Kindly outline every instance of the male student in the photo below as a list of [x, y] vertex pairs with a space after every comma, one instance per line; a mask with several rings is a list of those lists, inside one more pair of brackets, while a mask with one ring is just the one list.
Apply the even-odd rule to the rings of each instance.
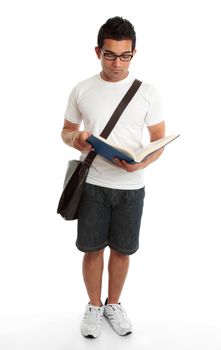
[[[123, 307], [119, 301], [129, 267], [129, 256], [137, 251], [139, 246], [139, 234], [144, 198], [144, 169], [161, 155], [162, 148], [137, 165], [116, 159], [112, 163], [101, 156], [97, 155], [90, 169], [85, 189], [79, 207], [78, 230], [76, 245], [79, 250], [84, 252], [83, 265], [83, 277], [89, 299], [81, 326], [81, 332], [85, 337], [94, 338], [98, 337], [101, 331], [103, 316], [106, 316], [115, 331], [120, 335], [126, 335], [132, 333], [132, 325]], [[91, 149], [90, 144], [86, 141], [90, 134], [99, 135], [103, 129], [116, 107], [135, 79], [129, 72], [129, 66], [135, 55], [136, 35], [133, 25], [127, 20], [121, 17], [114, 17], [107, 20], [101, 27], [98, 33], [98, 40], [95, 52], [101, 64], [101, 72], [77, 84], [73, 89], [69, 97], [62, 133], [62, 138], [65, 143], [82, 152], [81, 159], [83, 160]], [[123, 113], [107, 140], [134, 149], [142, 147], [143, 128], [149, 132], [149, 141], [153, 141], [165, 136], [165, 125], [161, 114], [159, 98], [156, 89], [150, 84], [143, 83]], [[104, 305], [101, 299], [102, 278], [103, 270], [103, 254], [106, 247], [110, 249], [108, 268], [109, 279], [107, 297]], [[84, 131], [79, 131], [82, 121], [84, 125]]]

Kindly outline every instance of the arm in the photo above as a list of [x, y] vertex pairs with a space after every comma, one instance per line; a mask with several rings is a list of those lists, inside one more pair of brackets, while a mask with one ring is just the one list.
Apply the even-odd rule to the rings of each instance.
[[[146, 167], [151, 163], [157, 160], [163, 152], [164, 148], [161, 148], [161, 149], [148, 156], [144, 161], [138, 164], [130, 164], [125, 161], [115, 160], [116, 164], [125, 170], [129, 172], [130, 172], [142, 169]], [[163, 122], [156, 124], [149, 127], [148, 128], [149, 133], [150, 137], [150, 142], [154, 141], [165, 136], [165, 124], [166, 123]]]
[[[166, 123], [162, 122], [161, 123], [148, 127], [148, 129], [150, 137], [150, 142], [152, 142], [160, 138], [163, 138], [165, 135], [165, 124]], [[161, 148], [161, 149], [155, 152], [148, 157], [143, 161], [144, 167], [145, 167], [151, 163], [158, 159], [163, 152], [164, 148]]]
[[79, 131], [80, 125], [78, 124], [72, 123], [65, 119], [61, 134], [62, 140], [63, 138], [64, 143], [80, 151], [89, 151], [93, 148], [91, 146], [86, 140], [91, 134], [90, 132], [84, 131]]

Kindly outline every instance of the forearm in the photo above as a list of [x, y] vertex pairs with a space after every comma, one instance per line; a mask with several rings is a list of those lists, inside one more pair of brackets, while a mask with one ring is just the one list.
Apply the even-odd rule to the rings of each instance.
[[143, 168], [144, 168], [155, 161], [160, 157], [164, 150], [164, 148], [162, 148], [157, 151], [151, 154], [142, 162], [143, 166]]
[[82, 152], [91, 151], [92, 149], [91, 145], [86, 141], [88, 137], [89, 137], [91, 133], [86, 131], [79, 131], [78, 129], [74, 130], [71, 130], [67, 128], [63, 128], [61, 135], [64, 142], [65, 143], [70, 146]]
[[74, 143], [75, 139], [79, 133], [79, 130], [74, 130], [74, 131], [69, 129], [63, 128], [61, 134], [61, 135], [63, 142], [71, 147], [74, 147]]

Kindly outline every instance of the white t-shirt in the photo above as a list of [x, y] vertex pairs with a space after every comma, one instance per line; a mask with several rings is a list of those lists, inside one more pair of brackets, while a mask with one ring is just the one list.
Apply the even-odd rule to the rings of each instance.
[[[100, 135], [115, 109], [135, 79], [130, 74], [124, 79], [118, 82], [112, 82], [104, 81], [99, 74], [79, 83], [74, 87], [70, 94], [64, 118], [73, 123], [80, 124], [83, 120], [84, 130], [92, 132], [96, 136]], [[108, 138], [112, 143], [121, 145], [135, 150], [143, 147], [143, 129], [163, 121], [159, 96], [155, 88], [151, 85], [143, 83], [124, 111]], [[105, 159], [104, 157], [97, 155], [91, 166], [87, 179], [87, 183], [110, 188], [121, 189], [138, 189], [144, 186], [143, 169], [133, 172], [128, 172], [118, 167], [112, 162]], [[81, 160], [86, 157], [87, 153], [82, 153]], [[146, 144], [148, 143], [148, 138]]]

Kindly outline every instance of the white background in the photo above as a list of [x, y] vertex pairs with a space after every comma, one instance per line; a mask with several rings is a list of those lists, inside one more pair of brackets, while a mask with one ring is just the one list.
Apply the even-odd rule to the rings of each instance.
[[[220, 233], [220, 151], [219, 132], [221, 114], [220, 99], [221, 60], [220, 45], [220, 18], [219, 1], [187, 1], [172, 0], [128, 1], [124, 0], [107, 2], [95, 0], [91, 1], [45, 0], [1, 1], [0, 10], [1, 59], [0, 72], [1, 103], [0, 108], [1, 175], [0, 284], [1, 350], [26, 348], [22, 341], [24, 332], [29, 339], [29, 349], [33, 349], [37, 333], [30, 333], [30, 327], [36, 327], [41, 335], [41, 349], [62, 349], [80, 348], [72, 345], [72, 330], [78, 338], [80, 322], [87, 299], [81, 276], [81, 266], [82, 254], [75, 249], [76, 222], [66, 222], [55, 213], [68, 159], [77, 157], [78, 153], [62, 143], [60, 136], [68, 96], [73, 86], [79, 81], [99, 72], [100, 64], [94, 53], [98, 29], [110, 17], [117, 15], [127, 18], [134, 24], [137, 35], [137, 53], [131, 64], [131, 71], [137, 78], [154, 85], [160, 90], [168, 133], [180, 133], [180, 138], [168, 146], [160, 160], [146, 169], [146, 199], [142, 226], [139, 252], [131, 257], [130, 271], [121, 300], [134, 321], [138, 336], [126, 341], [114, 337], [122, 350], [125, 343], [127, 348], [148, 349], [172, 349], [175, 341], [169, 330], [176, 329], [183, 340], [175, 344], [181, 349], [204, 349], [207, 333], [208, 349], [221, 349], [221, 340], [216, 337], [221, 328]], [[106, 296], [107, 276], [105, 271], [104, 279], [103, 300]], [[86, 349], [88, 344], [79, 337], [79, 347]], [[102, 342], [108, 341], [104, 333]]]

